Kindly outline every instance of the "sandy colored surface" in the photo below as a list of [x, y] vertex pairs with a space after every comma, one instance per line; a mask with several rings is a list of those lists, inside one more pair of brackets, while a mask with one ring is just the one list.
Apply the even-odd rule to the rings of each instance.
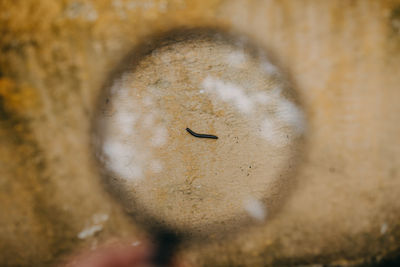
[[142, 44], [155, 34], [181, 27], [217, 27], [242, 33], [267, 50], [275, 62], [287, 75], [306, 114], [308, 124], [306, 149], [302, 153], [290, 191], [273, 216], [260, 226], [245, 229], [229, 239], [188, 245], [179, 250], [179, 256], [194, 265], [250, 266], [323, 263], [340, 264], [359, 264], [395, 254], [399, 249], [400, 137], [400, 89], [400, 1], [312, 1], [108, 1], [97, 1], [0, 1], [0, 210], [0, 264], [7, 266], [37, 266], [50, 265], [70, 253], [84, 247], [95, 247], [106, 240], [120, 238], [139, 238], [146, 234], [123, 211], [122, 206], [103, 188], [91, 145], [92, 122], [97, 101], [109, 77], [137, 45]]
[[[127, 209], [137, 216], [147, 214], [146, 224], [165, 222], [168, 227], [178, 231], [187, 232], [191, 235], [225, 235], [236, 231], [250, 220], [263, 221], [272, 215], [290, 184], [304, 134], [307, 129], [303, 111], [295, 102], [294, 92], [279, 69], [270, 62], [262, 50], [252, 53], [243, 40], [224, 37], [221, 33], [198, 29], [166, 34], [164, 41], [133, 63], [114, 79], [102, 98], [96, 120], [99, 124], [94, 130], [95, 146], [105, 173], [107, 185]], [[185, 131], [187, 127], [203, 132], [211, 132], [218, 136], [217, 140], [196, 139]]]

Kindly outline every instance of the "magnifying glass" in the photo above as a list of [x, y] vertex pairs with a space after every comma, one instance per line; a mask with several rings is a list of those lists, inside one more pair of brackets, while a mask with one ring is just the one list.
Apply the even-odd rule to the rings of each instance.
[[[246, 37], [210, 29], [186, 29], [173, 31], [150, 38], [132, 52], [110, 78], [100, 98], [99, 110], [94, 125], [94, 146], [105, 185], [132, 217], [151, 232], [157, 233], [161, 251], [167, 251], [181, 240], [209, 240], [229, 237], [253, 225], [264, 223], [277, 211], [289, 188], [299, 153], [304, 143], [303, 137], [306, 127], [304, 113], [287, 78], [273, 61], [268, 53]], [[161, 260], [166, 262], [171, 252]]]

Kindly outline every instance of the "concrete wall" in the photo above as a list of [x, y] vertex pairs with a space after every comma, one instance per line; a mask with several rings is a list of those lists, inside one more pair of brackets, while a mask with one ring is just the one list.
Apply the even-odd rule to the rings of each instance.
[[120, 205], [107, 191], [101, 182], [91, 146], [91, 123], [100, 92], [111, 72], [116, 69], [133, 48], [142, 44], [154, 34], [182, 27], [216, 27], [242, 33], [267, 50], [287, 75], [306, 112], [308, 122], [307, 147], [302, 153], [294, 183], [276, 214], [261, 225], [244, 229], [227, 240], [192, 243], [178, 251], [179, 257], [194, 265], [210, 266], [300, 264], [325, 263], [351, 265], [395, 255], [399, 248], [400, 142], [400, 2], [395, 0], [321, 1], [317, 0], [283, 1], [274, 0], [230, 1], [215, 0], [127, 1], [120, 0], [76, 1], [0, 1], [0, 265], [42, 266], [53, 263], [74, 251], [120, 238], [139, 239], [148, 234], [127, 216]]

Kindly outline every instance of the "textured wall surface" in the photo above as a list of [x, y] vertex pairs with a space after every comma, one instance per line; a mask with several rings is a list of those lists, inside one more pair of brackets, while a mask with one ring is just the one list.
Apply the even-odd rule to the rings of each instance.
[[110, 74], [134, 48], [155, 34], [183, 27], [216, 27], [244, 34], [266, 49], [280, 67], [287, 74], [306, 113], [309, 126], [307, 133], [307, 149], [302, 151], [301, 162], [296, 171], [295, 182], [276, 214], [259, 226], [246, 228], [227, 239], [189, 244], [178, 251], [179, 257], [196, 266], [223, 266], [242, 265], [255, 266], [285, 264], [330, 264], [355, 265], [397, 255], [400, 245], [400, 201], [400, 114], [400, 0], [319, 1], [315, 0], [289, 1], [259, 0], [245, 1], [201, 0], [141, 1], [129, 0], [67, 1], [12, 1], [0, 0], [0, 264], [7, 266], [43, 266], [52, 264], [73, 252], [86, 247], [93, 248], [105, 241], [121, 238], [140, 238], [146, 235], [143, 229], [132, 221], [101, 183], [91, 147], [91, 123], [100, 92]]

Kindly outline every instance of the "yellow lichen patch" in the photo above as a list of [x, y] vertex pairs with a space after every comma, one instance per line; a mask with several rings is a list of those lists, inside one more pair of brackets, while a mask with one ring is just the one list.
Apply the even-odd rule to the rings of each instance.
[[8, 112], [13, 113], [29, 115], [29, 111], [37, 108], [39, 103], [37, 94], [33, 88], [25, 85], [19, 85], [15, 83], [12, 79], [6, 78], [0, 78], [0, 97], [2, 101], [3, 108]]

